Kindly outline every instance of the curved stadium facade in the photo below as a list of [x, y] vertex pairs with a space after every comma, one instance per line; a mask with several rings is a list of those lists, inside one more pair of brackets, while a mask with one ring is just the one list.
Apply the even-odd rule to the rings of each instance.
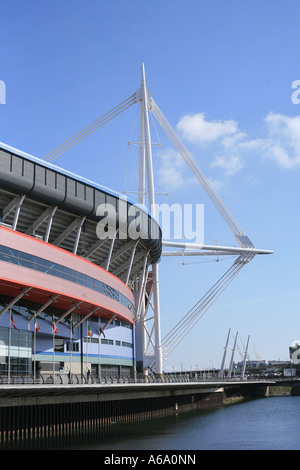
[[136, 364], [135, 318], [138, 287], [146, 267], [159, 261], [161, 253], [161, 230], [157, 223], [145, 209], [112, 191], [6, 145], [0, 144], [0, 375], [8, 375], [44, 377], [55, 372], [63, 377], [71, 372], [72, 376], [85, 376], [89, 371], [93, 377], [133, 375]]

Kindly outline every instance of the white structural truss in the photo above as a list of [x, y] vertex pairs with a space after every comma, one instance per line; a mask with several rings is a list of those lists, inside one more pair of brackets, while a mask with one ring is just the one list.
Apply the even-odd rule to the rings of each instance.
[[[163, 241], [163, 247], [170, 247], [177, 248], [177, 251], [163, 253], [163, 256], [181, 256], [210, 255], [237, 255], [238, 257], [226, 272], [199, 301], [171, 330], [161, 341], [160, 321], [158, 264], [152, 266], [153, 286], [153, 314], [155, 328], [150, 331], [147, 327], [147, 311], [150, 303], [149, 295], [146, 300], [146, 307], [139, 320], [144, 322], [144, 331], [148, 333], [148, 343], [144, 337], [144, 366], [151, 366], [158, 375], [162, 374], [162, 366], [163, 362], [181, 342], [204, 314], [249, 261], [257, 254], [268, 254], [272, 251], [255, 249], [250, 240], [241, 229], [178, 136], [155, 102], [146, 86], [144, 65], [142, 63], [141, 86], [136, 93], [136, 101], [141, 104], [140, 125], [139, 168], [139, 202], [145, 204], [145, 174], [147, 175], [148, 203], [150, 212], [155, 216], [155, 203], [151, 145], [148, 114], [150, 110], [206, 193], [234, 235], [240, 247], [228, 247], [192, 244]], [[149, 354], [149, 343], [154, 344], [154, 355]]]
[[[152, 97], [146, 85], [144, 64], [141, 65], [141, 87], [128, 98], [48, 154], [44, 158], [51, 161], [134, 104], [140, 104], [139, 159], [139, 179], [138, 184], [139, 204], [148, 205], [149, 212], [155, 217], [155, 191], [149, 120], [149, 113], [151, 112], [189, 168], [234, 235], [239, 247], [235, 247], [204, 245], [163, 241], [163, 247], [173, 248], [176, 250], [163, 252], [163, 256], [205, 256], [236, 255], [237, 257], [232, 265], [200, 300], [183, 317], [164, 338], [161, 338], [160, 322], [159, 277], [158, 263], [154, 264], [151, 271], [146, 257], [137, 288], [136, 326], [141, 337], [143, 362], [144, 371], [148, 368], [158, 375], [162, 374], [164, 361], [180, 343], [238, 274], [244, 266], [258, 254], [269, 254], [273, 251], [256, 249], [248, 237], [239, 226], [170, 124]], [[150, 316], [150, 309], [154, 313]]]

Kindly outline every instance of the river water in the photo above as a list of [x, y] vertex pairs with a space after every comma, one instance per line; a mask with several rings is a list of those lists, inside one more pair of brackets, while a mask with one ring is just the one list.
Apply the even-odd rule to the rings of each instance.
[[[205, 411], [195, 411], [187, 413], [180, 413], [174, 416], [143, 422], [120, 424], [113, 424], [108, 428], [71, 437], [61, 436], [50, 441], [39, 440], [28, 442], [19, 442], [17, 449], [96, 450], [110, 452], [125, 451], [167, 451], [232, 450], [300, 450], [300, 397], [284, 396], [267, 397]], [[10, 448], [17, 448], [13, 444]]]
[[186, 413], [142, 423], [131, 424], [125, 428], [114, 428], [114, 436], [109, 435], [96, 437], [88, 442], [76, 447], [78, 449], [109, 450], [208, 450], [300, 450], [300, 397], [282, 396], [277, 396], [248, 401], [204, 412], [198, 412]]

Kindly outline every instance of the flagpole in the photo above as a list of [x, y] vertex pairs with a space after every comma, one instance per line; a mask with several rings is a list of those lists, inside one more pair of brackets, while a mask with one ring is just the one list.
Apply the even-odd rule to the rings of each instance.
[[8, 354], [8, 383], [10, 383], [10, 359], [11, 343], [11, 308], [9, 309], [10, 313], [10, 320], [9, 337]]
[[70, 324], [70, 377], [69, 375], [70, 382], [71, 384], [72, 370], [72, 357], [73, 347], [72, 330], [73, 321], [72, 319], [72, 315], [71, 313]]
[[[29, 315], [28, 317], [27, 322], [27, 327], [28, 335], [29, 335], [30, 330], [31, 332], [31, 327], [29, 319]], [[31, 353], [31, 374], [32, 372], [32, 361], [33, 363], [32, 358], [32, 350]]]
[[54, 327], [54, 315], [52, 318], [52, 328], [53, 344], [53, 385], [55, 382], [55, 341], [54, 336], [55, 338]]
[[99, 316], [98, 318], [98, 375], [100, 383], [101, 381], [101, 366], [100, 359], [101, 361], [100, 354], [100, 347], [101, 339], [100, 326], [100, 322], [101, 320]]
[[101, 374], [100, 351], [101, 335], [102, 333], [105, 339], [104, 329], [107, 328], [107, 327], [115, 317], [115, 315], [109, 320], [111, 321], [107, 322], [105, 327], [104, 328], [103, 330], [101, 327], [101, 318], [99, 319], [100, 321], [98, 324], [99, 344], [98, 342], [99, 351], [98, 349], [99, 355], [99, 363], [100, 381], [101, 379]]
[[36, 376], [36, 323], [34, 323], [34, 382], [35, 384]]
[[87, 370], [88, 370], [87, 366], [88, 356], [88, 338], [89, 340], [88, 331], [88, 321], [85, 323], [87, 324], [86, 339], [86, 373], [87, 375]]

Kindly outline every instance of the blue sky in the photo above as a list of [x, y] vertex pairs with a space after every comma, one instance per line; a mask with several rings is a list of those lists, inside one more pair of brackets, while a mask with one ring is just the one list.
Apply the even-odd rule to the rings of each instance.
[[[6, 104], [0, 106], [0, 141], [37, 156], [41, 157], [129, 96], [139, 87], [141, 62], [145, 62], [147, 85], [156, 102], [214, 186], [236, 220], [257, 248], [275, 250], [273, 255], [257, 256], [241, 273], [170, 357], [166, 368], [219, 367], [228, 330], [237, 331], [244, 344], [251, 334], [250, 357], [255, 359], [252, 341], [262, 359], [287, 359], [289, 345], [300, 337], [299, 306], [299, 247], [300, 105], [292, 103], [292, 82], [300, 79], [298, 60], [300, 6], [298, 1], [251, 1], [155, 0], [148, 2], [141, 0], [61, 0], [41, 1], [1, 0], [1, 55], [0, 78], [6, 85]], [[137, 148], [127, 142], [138, 138], [137, 106], [130, 109], [73, 148], [56, 159], [55, 164], [116, 190], [136, 190]], [[154, 148], [156, 190], [169, 196], [157, 196], [157, 202], [205, 204], [205, 241], [227, 245], [237, 244], [233, 236], [185, 165], [179, 159], [156, 122], [152, 130], [153, 140], [162, 144], [161, 150]], [[181, 259], [162, 259], [160, 270], [162, 336], [186, 313], [229, 266], [232, 260], [206, 263], [194, 258], [181, 263]]]

